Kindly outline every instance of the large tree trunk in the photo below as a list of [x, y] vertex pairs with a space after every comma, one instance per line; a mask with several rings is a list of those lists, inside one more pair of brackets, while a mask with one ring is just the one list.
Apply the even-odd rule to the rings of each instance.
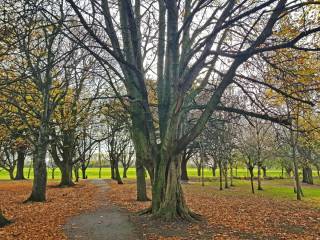
[[61, 178], [59, 186], [63, 187], [66, 186], [73, 186], [75, 185], [72, 180], [72, 163], [71, 163], [67, 161], [62, 161], [59, 167], [59, 168], [61, 172]]
[[137, 179], [136, 183], [137, 187], [137, 201], [147, 201], [149, 200], [147, 196], [146, 185], [145, 174], [145, 170], [141, 162], [140, 161], [136, 161], [136, 175]]
[[30, 197], [26, 200], [29, 201], [41, 202], [46, 200], [46, 194], [47, 176], [46, 157], [47, 149], [48, 145], [47, 140], [47, 136], [44, 130], [42, 129], [39, 134], [38, 143], [36, 147], [35, 145], [35, 157], [33, 163], [34, 173], [34, 177], [32, 191]]
[[303, 178], [302, 182], [309, 184], [313, 184], [313, 182], [312, 169], [308, 166], [306, 167], [304, 167], [303, 170]]
[[180, 182], [181, 177], [180, 175], [181, 167], [181, 163], [178, 157], [176, 155], [173, 159], [171, 155], [171, 158], [163, 159], [159, 159], [157, 167], [156, 165], [155, 177], [152, 190], [152, 212], [154, 216], [159, 217], [166, 220], [181, 219], [189, 220], [193, 220], [194, 215], [189, 209], [186, 204], [182, 189]]
[[0, 228], [5, 226], [11, 223], [10, 221], [5, 218], [1, 212], [0, 213]]
[[258, 188], [256, 189], [260, 190], [263, 190], [262, 186], [261, 175], [261, 167], [258, 163], [258, 175], [257, 179], [258, 183]]
[[26, 153], [25, 149], [19, 149], [17, 152], [18, 155], [17, 160], [17, 168], [15, 180], [23, 180], [25, 179], [24, 174], [24, 165]]
[[182, 157], [181, 166], [181, 180], [186, 181], [190, 180], [189, 179], [188, 177], [187, 166], [188, 159], [184, 157]]

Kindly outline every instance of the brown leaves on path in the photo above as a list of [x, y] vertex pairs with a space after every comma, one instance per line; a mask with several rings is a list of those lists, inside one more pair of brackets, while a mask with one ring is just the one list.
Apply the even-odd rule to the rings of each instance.
[[84, 181], [83, 181], [73, 187], [67, 188], [59, 188], [55, 187], [58, 183], [49, 182], [47, 190], [47, 201], [43, 203], [22, 203], [29, 195], [31, 191], [32, 183], [31, 181], [0, 181], [0, 206], [6, 217], [15, 223], [0, 229], [0, 239], [3, 240], [43, 240], [55, 240], [66, 239], [66, 238], [63, 232], [63, 225], [68, 217], [96, 207], [94, 199], [97, 189], [98, 188]]

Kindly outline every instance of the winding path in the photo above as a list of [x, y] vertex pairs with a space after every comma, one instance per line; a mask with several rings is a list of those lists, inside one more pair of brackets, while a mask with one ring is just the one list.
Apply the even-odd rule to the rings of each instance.
[[99, 187], [99, 190], [97, 194], [97, 200], [100, 206], [99, 208], [92, 212], [81, 214], [77, 216], [71, 217], [64, 227], [64, 231], [69, 240], [138, 240], [142, 238], [137, 232], [134, 226], [130, 220], [128, 213], [115, 206], [111, 205], [105, 201], [106, 192], [108, 191], [108, 186], [106, 182], [102, 180], [91, 180], [91, 182]]

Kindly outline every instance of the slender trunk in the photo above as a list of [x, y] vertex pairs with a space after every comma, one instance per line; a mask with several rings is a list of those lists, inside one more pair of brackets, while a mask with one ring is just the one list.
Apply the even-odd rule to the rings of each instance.
[[52, 175], [51, 176], [53, 181], [55, 178], [55, 168], [52, 168], [52, 172], [51, 173]]
[[308, 167], [304, 167], [303, 170], [303, 178], [302, 182], [309, 184], [313, 185], [311, 184], [313, 184], [313, 180], [312, 171], [311, 167], [307, 166]]
[[0, 228], [5, 226], [11, 223], [10, 221], [5, 218], [1, 212], [0, 213]]
[[32, 161], [31, 161], [29, 166], [27, 178], [30, 179], [31, 170], [33, 163], [34, 159], [33, 161], [34, 158], [34, 155], [32, 160]]
[[234, 166], [230, 165], [230, 186], [233, 187], [234, 186], [233, 181], [233, 167]]
[[115, 169], [116, 179], [118, 183], [119, 184], [123, 184], [123, 182], [121, 178], [120, 172], [119, 171], [118, 162], [116, 159], [115, 164]]
[[219, 164], [219, 178], [220, 188], [218, 189], [223, 190], [223, 186], [222, 183], [223, 185], [222, 172], [222, 166], [220, 161]]
[[81, 165], [82, 177], [82, 179], [87, 179], [86, 170], [87, 168], [84, 163]]
[[190, 180], [189, 179], [188, 177], [187, 166], [188, 159], [186, 158], [182, 158], [181, 165], [181, 180], [186, 181]]
[[123, 178], [127, 178], [127, 174], [128, 168], [129, 167], [125, 166], [123, 168]]
[[258, 184], [258, 188], [256, 189], [260, 190], [263, 190], [262, 186], [261, 177], [261, 167], [259, 163], [258, 165], [258, 179], [257, 177]]
[[46, 200], [46, 196], [47, 174], [46, 160], [47, 146], [48, 148], [47, 140], [47, 136], [45, 132], [45, 130], [41, 129], [39, 134], [38, 143], [36, 147], [35, 145], [35, 158], [33, 163], [34, 173], [34, 178], [33, 183], [32, 192], [30, 196], [27, 200], [28, 201], [42, 202]]
[[216, 175], [216, 167], [213, 166], [211, 169], [212, 169], [212, 174], [214, 178]]
[[262, 166], [261, 168], [263, 172], [263, 178], [267, 178], [267, 167], [266, 166]]
[[116, 180], [115, 167], [115, 165], [114, 160], [110, 160], [111, 174], [111, 178], [112, 180]]
[[99, 179], [101, 179], [102, 168], [101, 153], [101, 143], [99, 140], [99, 145], [98, 150], [99, 150], [98, 154], [99, 166]]
[[238, 174], [238, 167], [237, 166], [235, 168], [236, 172], [235, 173], [237, 178]]
[[228, 181], [228, 169], [227, 164], [225, 167], [224, 165], [224, 170], [225, 184], [225, 188], [229, 188]]
[[282, 165], [281, 172], [281, 177], [283, 180], [284, 176], [284, 167]]
[[24, 174], [24, 168], [25, 156], [26, 156], [24, 148], [23, 150], [18, 149], [20, 150], [17, 151], [18, 156], [17, 157], [17, 170], [15, 180], [23, 180], [25, 179]]
[[9, 172], [10, 180], [14, 180], [15, 179], [14, 176], [14, 168], [11, 168], [7, 171]]
[[301, 186], [299, 178], [299, 174], [298, 165], [296, 157], [296, 143], [294, 139], [293, 131], [291, 130], [290, 132], [292, 153], [293, 167], [294, 173], [295, 189], [294, 189], [296, 194], [297, 200], [301, 200], [303, 195]]
[[248, 169], [250, 174], [251, 188], [253, 195], [255, 193], [254, 188], [253, 177], [254, 179], [253, 167], [249, 167], [249, 169]]
[[74, 167], [75, 181], [75, 182], [79, 182], [79, 168], [75, 166]]
[[201, 165], [197, 166], [197, 176], [200, 177], [201, 177]]

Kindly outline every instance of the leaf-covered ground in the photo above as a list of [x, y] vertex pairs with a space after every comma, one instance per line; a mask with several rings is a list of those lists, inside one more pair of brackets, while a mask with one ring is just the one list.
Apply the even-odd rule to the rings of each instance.
[[[283, 239], [301, 239], [305, 240], [312, 239], [320, 239], [320, 210], [304, 202], [300, 202], [274, 197], [276, 198], [265, 197], [260, 195], [244, 194], [241, 188], [233, 188], [225, 190], [221, 192], [211, 186], [202, 187], [195, 184], [185, 184], [184, 187], [188, 204], [194, 211], [202, 215], [203, 221], [195, 224], [183, 223], [164, 223], [153, 219], [148, 216], [138, 216], [136, 213], [133, 218], [143, 233], [146, 239], [268, 239], [272, 240]], [[135, 184], [133, 182], [122, 185], [118, 185], [114, 183], [110, 183], [111, 189], [108, 193], [108, 199], [132, 212], [136, 212], [149, 206], [151, 203], [140, 203], [135, 201]]]
[[[139, 216], [136, 212], [150, 206], [150, 202], [136, 202], [136, 188], [134, 180], [127, 180], [124, 185], [118, 185], [114, 182], [106, 181], [110, 188], [105, 192], [99, 192], [96, 186], [84, 181], [72, 188], [56, 188], [57, 183], [49, 183], [47, 203], [22, 203], [30, 194], [32, 181], [21, 181], [17, 182], [7, 181], [0, 181], [0, 209], [4, 212], [6, 217], [15, 222], [0, 230], [0, 240], [26, 239], [30, 240], [53, 239], [66, 239], [63, 230], [63, 226], [69, 217], [75, 215], [98, 208], [101, 197], [106, 201], [126, 209], [132, 214], [130, 218], [146, 240], [165, 239], [266, 239], [274, 240], [281, 239], [320, 239], [320, 217], [319, 202], [299, 202], [277, 196], [271, 197], [267, 194], [259, 193], [253, 196], [247, 189], [240, 185], [236, 187], [222, 191], [211, 185], [202, 187], [198, 184], [184, 184], [183, 187], [186, 194], [187, 201], [192, 210], [202, 215], [203, 220], [197, 223], [175, 222], [162, 222], [147, 215]], [[318, 186], [313, 186], [314, 190], [318, 190]]]
[[82, 182], [74, 187], [68, 188], [56, 188], [57, 183], [49, 183], [47, 191], [47, 202], [43, 203], [21, 203], [28, 197], [31, 192], [32, 181], [0, 181], [0, 208], [8, 219], [12, 220], [15, 223], [0, 229], [0, 240], [61, 240], [66, 238], [63, 232], [63, 225], [68, 217], [90, 209], [96, 208], [95, 201], [95, 195], [97, 191], [96, 187], [86, 182]]

